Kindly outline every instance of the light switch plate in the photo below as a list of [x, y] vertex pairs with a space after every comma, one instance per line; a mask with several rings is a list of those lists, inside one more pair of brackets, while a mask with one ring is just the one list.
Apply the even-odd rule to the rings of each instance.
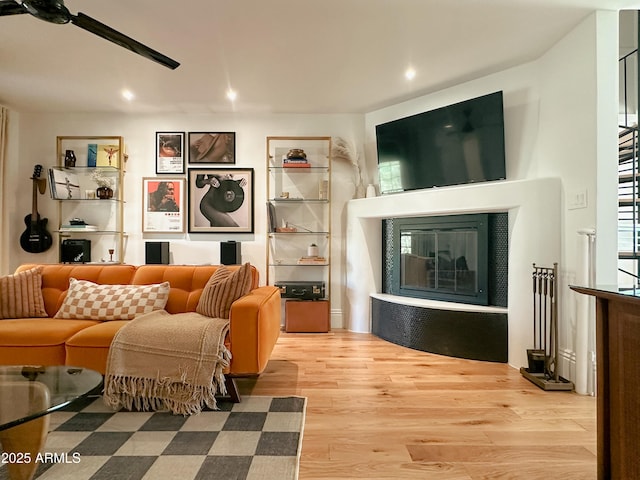
[[586, 208], [588, 203], [587, 189], [586, 188], [578, 190], [575, 190], [568, 192], [567, 201], [567, 208], [570, 210], [577, 209]]

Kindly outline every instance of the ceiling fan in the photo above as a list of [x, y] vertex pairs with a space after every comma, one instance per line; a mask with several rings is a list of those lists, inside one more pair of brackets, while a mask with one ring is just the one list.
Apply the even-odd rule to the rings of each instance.
[[65, 24], [70, 22], [79, 27], [158, 63], [168, 68], [173, 69], [177, 68], [180, 64], [174, 60], [158, 52], [98, 21], [80, 12], [76, 15], [71, 14], [65, 5], [63, 0], [0, 0], [0, 16], [28, 13], [39, 19], [56, 24]]

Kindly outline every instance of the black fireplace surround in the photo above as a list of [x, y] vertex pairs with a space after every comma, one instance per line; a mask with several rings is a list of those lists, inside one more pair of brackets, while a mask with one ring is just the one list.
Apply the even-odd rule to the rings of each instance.
[[484, 213], [479, 214], [419, 217], [403, 217], [383, 220], [383, 293], [395, 295], [470, 304], [507, 307], [508, 267], [508, 213]]

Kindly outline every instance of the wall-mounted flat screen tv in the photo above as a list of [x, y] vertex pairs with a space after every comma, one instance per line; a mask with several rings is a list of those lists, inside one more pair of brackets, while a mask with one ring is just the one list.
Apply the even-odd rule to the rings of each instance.
[[503, 96], [501, 91], [451, 105], [382, 124], [376, 126], [376, 136], [380, 189], [382, 193], [391, 193], [418, 189], [506, 179]]

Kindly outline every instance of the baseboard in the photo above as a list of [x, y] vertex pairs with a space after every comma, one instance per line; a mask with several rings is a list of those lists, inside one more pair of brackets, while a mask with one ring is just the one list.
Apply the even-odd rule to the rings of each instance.
[[330, 314], [330, 320], [331, 328], [341, 329], [344, 328], [344, 322], [342, 310], [338, 309], [331, 309]]
[[566, 349], [559, 349], [558, 354], [558, 360], [559, 374], [565, 378], [573, 382], [575, 381], [576, 363], [576, 354], [573, 350], [565, 348]]

